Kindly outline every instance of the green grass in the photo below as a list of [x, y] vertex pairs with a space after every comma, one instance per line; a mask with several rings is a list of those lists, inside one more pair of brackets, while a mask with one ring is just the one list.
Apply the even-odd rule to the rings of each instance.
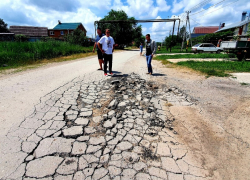
[[172, 47], [171, 51], [171, 53], [169, 48], [168, 51], [164, 45], [159, 52], [157, 49], [156, 54], [174, 53], [192, 53], [191, 50], [190, 46], [187, 52], [185, 48], [184, 47], [183, 51], [180, 51], [181, 47], [182, 46], [176, 46]]
[[249, 83], [241, 83], [242, 86], [246, 86], [250, 85]]
[[140, 49], [138, 47], [134, 46], [128, 46], [123, 49], [125, 50], [129, 50], [136, 49]]
[[196, 58], [221, 58], [219, 59], [224, 58], [232, 58], [236, 56], [229, 54], [215, 54], [209, 53], [205, 53], [203, 54], [182, 54], [178, 55], [180, 54], [174, 55], [158, 55], [158, 56], [154, 58], [158, 60], [175, 59], [181, 59], [185, 58], [183, 59]]
[[[37, 63], [42, 60], [45, 59], [49, 60], [50, 59], [58, 57], [73, 55], [74, 54], [90, 52], [92, 51], [93, 47], [84, 47], [77, 45], [72, 44], [65, 42], [50, 40], [52, 41], [42, 42], [43, 41], [35, 42], [0, 42], [0, 66], [4, 65], [2, 64], [7, 64], [9, 69], [10, 68], [15, 68], [21, 66]], [[7, 69], [2, 67], [0, 69]]]
[[227, 73], [239, 72], [250, 72], [250, 62], [245, 61], [241, 62], [237, 61], [202, 61], [204, 62], [198, 61], [186, 61], [182, 62], [178, 62], [177, 65], [179, 66], [183, 66], [199, 71], [208, 75], [209, 76], [213, 76], [226, 77], [230, 75]]

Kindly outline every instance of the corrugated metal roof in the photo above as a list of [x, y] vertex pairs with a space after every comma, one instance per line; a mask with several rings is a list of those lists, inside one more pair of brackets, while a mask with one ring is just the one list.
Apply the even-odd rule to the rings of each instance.
[[62, 23], [57, 25], [52, 29], [57, 30], [73, 30], [77, 29], [80, 24], [81, 26], [81, 23]]
[[15, 33], [16, 35], [20, 35], [33, 36], [33, 37], [36, 36], [48, 36], [48, 28], [46, 27], [41, 27], [25, 26], [10, 26], [9, 30], [10, 30], [11, 33]]
[[230, 29], [235, 28], [241, 27], [242, 26], [248, 23], [250, 23], [250, 19], [249, 19], [235, 23], [229, 25], [224, 27], [221, 29], [215, 32], [218, 32]]
[[219, 26], [210, 26], [206, 27], [194, 27], [194, 33], [197, 34], [206, 34], [213, 33], [219, 29]]

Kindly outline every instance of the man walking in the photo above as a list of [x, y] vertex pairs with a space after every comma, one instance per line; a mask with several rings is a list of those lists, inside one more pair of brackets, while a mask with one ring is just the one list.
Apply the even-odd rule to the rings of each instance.
[[142, 55], [143, 49], [143, 44], [141, 42], [140, 49], [140, 57]]
[[[98, 46], [102, 53], [103, 53], [104, 61], [104, 75], [107, 76], [108, 76], [107, 73], [107, 64], [109, 61], [109, 73], [112, 77], [113, 73], [112, 72], [112, 65], [113, 53], [115, 44], [114, 40], [110, 35], [110, 30], [108, 29], [106, 29], [106, 35], [101, 38], [98, 42]], [[101, 46], [102, 44], [102, 48]]]
[[98, 43], [97, 45], [98, 41], [105, 35], [101, 32], [103, 31], [99, 28], [97, 28], [97, 34], [98, 34], [96, 38], [93, 50], [93, 54], [94, 53], [96, 48], [97, 48], [97, 54], [99, 62], [100, 68], [97, 70], [103, 70], [102, 66], [104, 63], [103, 59], [103, 55], [101, 51], [98, 47]]
[[153, 57], [155, 53], [157, 48], [156, 43], [156, 42], [150, 39], [150, 34], [147, 34], [146, 37], [146, 58], [148, 70], [148, 73], [146, 73], [152, 75], [153, 72], [151, 62]]

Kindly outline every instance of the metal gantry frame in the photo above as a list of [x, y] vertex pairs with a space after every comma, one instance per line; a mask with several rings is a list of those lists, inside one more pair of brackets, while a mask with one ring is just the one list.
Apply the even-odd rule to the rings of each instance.
[[171, 40], [170, 51], [171, 53], [171, 50], [173, 38], [175, 27], [176, 21], [179, 21], [177, 36], [179, 36], [180, 24], [180, 19], [178, 18], [172, 18], [170, 19], [156, 19], [140, 20], [114, 20], [100, 21], [96, 21], [94, 22], [95, 30], [95, 38], [96, 36], [96, 31], [98, 26], [99, 28], [99, 24], [109, 23], [113, 24], [111, 23], [117, 23], [121, 24], [126, 23], [146, 23], [163, 22], [173, 22], [173, 28]]

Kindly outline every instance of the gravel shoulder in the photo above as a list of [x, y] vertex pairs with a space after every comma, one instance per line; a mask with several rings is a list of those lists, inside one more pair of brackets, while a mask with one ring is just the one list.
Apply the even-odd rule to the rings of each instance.
[[229, 78], [225, 78], [213, 77], [207, 78], [193, 71], [186, 69], [165, 68], [160, 62], [154, 61], [158, 71], [165, 75], [165, 77], [154, 77], [167, 85], [177, 87], [197, 101], [197, 105], [192, 107], [182, 107], [175, 105], [170, 107], [170, 111], [176, 119], [174, 126], [180, 134], [179, 138], [184, 142], [202, 163], [206, 167], [218, 178], [215, 179], [248, 179], [250, 166], [249, 165], [250, 154], [249, 147], [249, 131], [250, 125], [249, 121], [250, 113], [250, 87], [241, 85], [240, 83]]

